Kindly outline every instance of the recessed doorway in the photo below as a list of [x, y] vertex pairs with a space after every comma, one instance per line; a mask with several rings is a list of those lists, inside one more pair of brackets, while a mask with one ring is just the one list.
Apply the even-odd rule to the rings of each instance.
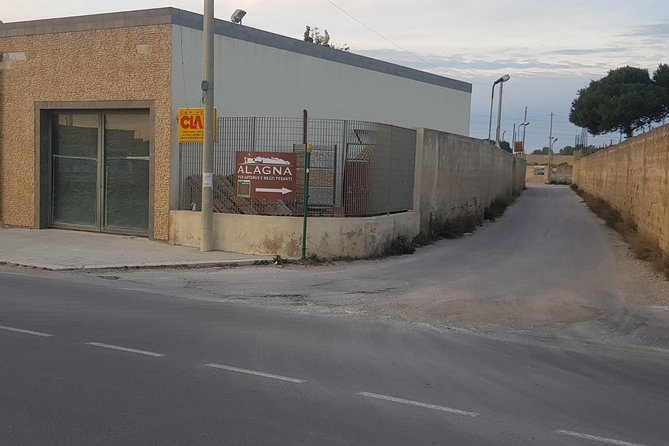
[[50, 203], [49, 226], [58, 228], [77, 229], [126, 234], [148, 235], [149, 223], [151, 121], [149, 110], [76, 111], [58, 110], [50, 112]]

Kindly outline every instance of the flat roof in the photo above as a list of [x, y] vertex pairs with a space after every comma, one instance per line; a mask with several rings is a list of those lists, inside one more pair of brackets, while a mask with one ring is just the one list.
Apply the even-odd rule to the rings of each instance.
[[[344, 51], [322, 46], [296, 39], [257, 29], [223, 20], [215, 19], [215, 33], [219, 35], [335, 62], [469, 93], [473, 90], [469, 83]], [[203, 15], [174, 8], [157, 8], [151, 9], [70, 17], [7, 23], [0, 24], [0, 38], [7, 37], [119, 28], [140, 26], [172, 24], [199, 30], [203, 30]]]

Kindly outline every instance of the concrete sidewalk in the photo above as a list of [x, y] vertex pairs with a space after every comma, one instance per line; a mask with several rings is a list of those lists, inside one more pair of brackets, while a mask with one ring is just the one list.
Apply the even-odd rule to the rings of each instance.
[[202, 253], [196, 248], [176, 246], [160, 241], [151, 241], [146, 238], [138, 237], [53, 229], [34, 230], [30, 229], [0, 228], [0, 264], [6, 264], [33, 267], [51, 270], [74, 270], [194, 266], [248, 265], [258, 261], [271, 260], [271, 256], [257, 256], [217, 251]]

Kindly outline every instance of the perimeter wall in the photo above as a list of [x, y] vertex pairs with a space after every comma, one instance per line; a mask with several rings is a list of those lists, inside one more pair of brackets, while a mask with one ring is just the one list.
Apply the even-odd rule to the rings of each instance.
[[648, 133], [634, 137], [620, 144], [584, 157], [575, 157], [573, 183], [585, 191], [607, 201], [617, 210], [633, 218], [641, 232], [657, 240], [662, 249], [669, 253], [669, 125], [665, 125]]
[[497, 197], [509, 201], [514, 193], [520, 193], [525, 186], [526, 161], [494, 146], [483, 140], [427, 129], [418, 129], [417, 134], [416, 184], [414, 190], [414, 210], [419, 209], [421, 231], [427, 232], [431, 218], [441, 217], [447, 219], [464, 215], [476, 215], [482, 218], [485, 210]]
[[[364, 257], [381, 254], [393, 239], [403, 236], [410, 240], [421, 231], [428, 232], [431, 218], [451, 218], [462, 215], [476, 215], [482, 219], [486, 208], [497, 198], [510, 200], [514, 193], [520, 193], [525, 185], [526, 162], [482, 140], [431, 130], [417, 128], [413, 207], [411, 211], [364, 217], [310, 217], [307, 238], [307, 252], [324, 258], [341, 256]], [[214, 218], [214, 244], [216, 249], [253, 254], [278, 255], [285, 257], [299, 257], [302, 240], [302, 218], [258, 215], [242, 215], [215, 213]], [[170, 243], [199, 247], [201, 216], [198, 211], [171, 211]]]

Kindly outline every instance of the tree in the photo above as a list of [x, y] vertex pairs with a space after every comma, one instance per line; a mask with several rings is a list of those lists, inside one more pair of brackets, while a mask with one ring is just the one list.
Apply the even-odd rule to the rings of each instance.
[[568, 145], [568, 146], [563, 147], [559, 152], [560, 155], [573, 155], [576, 149], [577, 148]]
[[[585, 128], [594, 135], [617, 131], [625, 133], [630, 138], [635, 130], [653, 122], [661, 120], [666, 115], [667, 93], [665, 88], [656, 84], [650, 77], [648, 70], [626, 66], [611, 71], [602, 79], [590, 82], [589, 86], [579, 91], [577, 97], [572, 103], [569, 119], [573, 124]], [[664, 80], [664, 68], [659, 75]]]
[[346, 44], [338, 44], [330, 43], [330, 37], [326, 28], [321, 32], [320, 28], [307, 26], [304, 35], [304, 41], [316, 44], [316, 45], [328, 47], [339, 50], [344, 51], [349, 51], [350, 47]]
[[506, 151], [510, 153], [512, 153], [512, 149], [509, 142], [507, 141], [500, 141], [499, 144], [501, 149]]
[[653, 75], [653, 81], [655, 85], [660, 87], [664, 89], [663, 111], [662, 120], [669, 116], [669, 65], [665, 64], [660, 64], [656, 70]]
[[535, 149], [532, 153], [532, 155], [547, 155], [549, 152], [549, 148], [547, 147], [545, 147], [541, 149]]

